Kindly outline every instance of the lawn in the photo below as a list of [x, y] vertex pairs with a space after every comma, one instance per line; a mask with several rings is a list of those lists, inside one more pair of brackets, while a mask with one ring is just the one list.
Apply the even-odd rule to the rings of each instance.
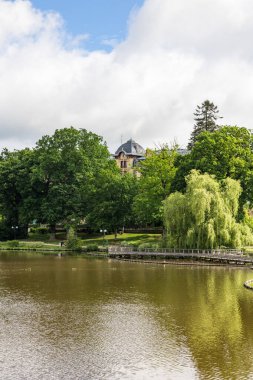
[[82, 235], [83, 245], [90, 244], [105, 245], [103, 244], [116, 245], [124, 245], [124, 244], [137, 246], [144, 243], [158, 243], [160, 242], [162, 237], [161, 234], [150, 234], [130, 233], [122, 233], [124, 234], [119, 234], [116, 240], [114, 234], [108, 235], [106, 235], [104, 239], [103, 236], [99, 235], [93, 236], [87, 235]]
[[[78, 236], [81, 240], [81, 245], [84, 247], [95, 245], [99, 246], [110, 245], [129, 245], [138, 246], [143, 243], [147, 244], [156, 244], [160, 242], [162, 238], [161, 234], [151, 234], [129, 233], [124, 233], [118, 235], [116, 240], [114, 234], [106, 235], [105, 238], [101, 235], [97, 235], [83, 234]], [[48, 240], [50, 236], [45, 234], [33, 236], [35, 234], [30, 234], [29, 238], [25, 240], [14, 241], [4, 242], [0, 242], [0, 248], [25, 249], [57, 250], [66, 249], [66, 246], [60, 247], [60, 241], [66, 242], [66, 236], [61, 233], [56, 235], [57, 239], [52, 241]]]

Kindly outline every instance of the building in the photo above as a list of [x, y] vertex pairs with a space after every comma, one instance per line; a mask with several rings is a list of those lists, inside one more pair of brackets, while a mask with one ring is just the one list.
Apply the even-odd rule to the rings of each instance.
[[145, 151], [143, 147], [137, 143], [132, 139], [130, 139], [125, 143], [120, 146], [117, 150], [114, 155], [113, 155], [119, 168], [120, 168], [122, 173], [126, 173], [129, 172], [134, 173], [136, 170], [137, 163], [145, 159]]
[[[132, 139], [130, 139], [119, 147], [113, 156], [116, 161], [117, 165], [121, 170], [122, 173], [134, 173], [138, 176], [141, 174], [137, 170], [138, 163], [144, 160], [146, 153], [143, 147], [137, 143]], [[185, 155], [189, 153], [188, 149], [178, 148], [177, 151], [179, 155]], [[156, 151], [159, 152], [159, 150]]]

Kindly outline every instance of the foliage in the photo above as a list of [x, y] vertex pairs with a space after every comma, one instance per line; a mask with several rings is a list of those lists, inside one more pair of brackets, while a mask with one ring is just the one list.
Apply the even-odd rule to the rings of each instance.
[[249, 226], [252, 231], [253, 231], [253, 211], [249, 206], [249, 204], [246, 204], [243, 209], [243, 213], [244, 217], [243, 218], [243, 222], [248, 226]]
[[171, 191], [171, 185], [176, 173], [175, 161], [178, 155], [176, 147], [170, 149], [166, 144], [158, 150], [148, 150], [146, 158], [140, 165], [140, 169], [141, 176], [139, 180], [139, 186], [138, 193], [135, 198], [133, 207], [136, 220], [143, 225], [146, 224], [155, 224], [162, 225], [163, 207], [163, 202], [170, 193]]
[[76, 230], [72, 227], [70, 227], [68, 233], [68, 235], [66, 244], [66, 248], [71, 250], [80, 251], [82, 248], [82, 243], [81, 239], [77, 238], [75, 231]]
[[241, 212], [243, 204], [248, 201], [251, 203], [253, 199], [253, 169], [252, 136], [246, 128], [241, 128], [234, 126], [224, 126], [217, 131], [211, 132], [204, 132], [199, 135], [190, 153], [180, 159], [178, 163], [178, 170], [172, 185], [173, 190], [181, 191], [185, 191], [186, 184], [185, 179], [192, 169], [196, 169], [203, 173], [207, 173], [215, 175], [218, 180], [224, 179], [228, 177], [240, 181], [243, 190], [240, 199], [240, 206]]
[[93, 133], [87, 131], [83, 129], [77, 130], [72, 127], [55, 131], [54, 136], [44, 136], [37, 144], [35, 149], [36, 163], [33, 169], [32, 181], [37, 190], [37, 212], [36, 219], [40, 222], [49, 224], [53, 227], [57, 223], [63, 223], [67, 224], [74, 219], [78, 222], [85, 217], [90, 199], [94, 191], [94, 187], [93, 182], [98, 172], [104, 168], [112, 165], [107, 147], [102, 143], [102, 138]]
[[118, 169], [117, 170], [103, 171], [100, 176], [98, 175], [95, 183], [96, 189], [93, 200], [90, 201], [90, 211], [87, 217], [87, 223], [94, 230], [106, 229], [108, 232], [111, 231], [117, 236], [118, 231], [132, 223], [133, 223], [132, 206], [133, 199], [137, 191], [137, 181], [135, 175], [129, 174], [121, 175]]
[[30, 230], [31, 233], [40, 234], [44, 235], [48, 233], [49, 231], [50, 230], [46, 227], [31, 227]]
[[159, 244], [151, 243], [150, 243], [146, 242], [148, 243], [143, 243], [138, 246], [139, 251], [140, 250], [144, 249], [148, 248], [146, 249], [151, 249], [156, 250], [160, 248]]
[[13, 231], [11, 230], [12, 226], [18, 227], [15, 231], [15, 235], [18, 237], [27, 237], [27, 225], [32, 217], [33, 211], [36, 201], [35, 194], [30, 181], [32, 167], [34, 163], [34, 156], [33, 151], [26, 149], [18, 151], [10, 152], [6, 149], [1, 152], [0, 161], [0, 205], [1, 223], [4, 227], [5, 231], [4, 235], [8, 238], [13, 237]]
[[131, 245], [128, 241], [124, 240], [120, 242], [120, 245], [124, 247], [131, 246]]
[[177, 192], [170, 195], [164, 203], [164, 219], [167, 233], [166, 237], [168, 246], [179, 248], [216, 248], [222, 245], [232, 247], [239, 247], [252, 242], [252, 236], [250, 228], [244, 224], [238, 223], [236, 221], [241, 190], [239, 182], [232, 179], [228, 178], [219, 183], [214, 177], [207, 174], [201, 174], [194, 169], [186, 179], [187, 184], [186, 193], [184, 194]]
[[12, 248], [19, 247], [19, 241], [17, 240], [9, 240], [11, 241], [7, 241], [6, 244], [9, 245], [7, 246]]
[[195, 122], [194, 129], [191, 135], [190, 141], [188, 145], [188, 149], [191, 150], [194, 145], [198, 135], [202, 132], [204, 131], [213, 132], [218, 129], [218, 127], [216, 123], [216, 120], [220, 118], [218, 115], [219, 112], [217, 106], [216, 106], [211, 102], [209, 100], [205, 100], [201, 105], [201, 106], [198, 105], [194, 114], [195, 118], [194, 117]]
[[[253, 227], [251, 212], [253, 204], [253, 138], [246, 128], [224, 126], [216, 130], [212, 124], [216, 119], [211, 117], [210, 123], [204, 127], [209, 130], [197, 134], [191, 151], [186, 156], [179, 156], [176, 147], [170, 149], [166, 144], [155, 151], [149, 150], [145, 159], [138, 168], [141, 174], [140, 178], [130, 174], [122, 176], [101, 137], [85, 130], [77, 130], [71, 127], [56, 131], [52, 136], [43, 136], [37, 143], [35, 148], [11, 152], [4, 148], [0, 157], [0, 241], [26, 237], [27, 227], [33, 221], [50, 225], [50, 230], [54, 231], [57, 222], [67, 226], [76, 225], [83, 221], [94, 231], [105, 229], [116, 234], [125, 227], [152, 225], [162, 225], [163, 213], [163, 202], [172, 192], [181, 191], [168, 198], [174, 201], [170, 205], [166, 202], [167, 211], [175, 216], [169, 223], [175, 230], [167, 235], [170, 244], [182, 246], [187, 242], [188, 246], [193, 245], [192, 241], [197, 238], [196, 245], [205, 244], [210, 246], [221, 245], [239, 245], [250, 237], [250, 231]], [[193, 174], [189, 175], [192, 169], [197, 169], [201, 173], [213, 174], [220, 182], [214, 186], [214, 177], [211, 188], [197, 188], [191, 193], [190, 178], [195, 178]], [[32, 227], [33, 239], [37, 233], [45, 240], [47, 229]], [[68, 246], [77, 250], [81, 243], [76, 237], [68, 240]], [[130, 244], [142, 244], [146, 239], [129, 239]], [[217, 117], [217, 108], [211, 104], [209, 110]], [[196, 114], [196, 123], [204, 123], [201, 116]], [[233, 180], [239, 180], [242, 188], [242, 192], [238, 187]], [[101, 243], [102, 237], [90, 243]], [[239, 215], [244, 224], [237, 224]], [[120, 235], [119, 241], [128, 239]], [[213, 214], [218, 209], [216, 220]], [[183, 219], [178, 211], [182, 210]]]
[[98, 251], [98, 244], [92, 243], [94, 244], [88, 244], [86, 247], [87, 251], [90, 252], [94, 252]]
[[31, 150], [27, 149], [11, 152], [5, 149], [1, 152], [0, 163], [0, 211], [3, 221], [10, 233], [6, 234], [7, 238], [11, 237], [11, 226], [17, 226], [14, 237], [26, 237], [28, 224], [36, 219], [38, 223], [45, 223], [50, 225], [53, 232], [57, 223], [63, 223], [67, 224], [72, 220], [81, 221], [86, 215], [90, 199], [95, 194], [94, 179], [99, 171], [114, 165], [107, 148], [100, 137], [83, 129], [77, 130], [71, 127], [60, 130], [56, 130], [53, 136], [43, 136], [37, 143], [35, 149]]

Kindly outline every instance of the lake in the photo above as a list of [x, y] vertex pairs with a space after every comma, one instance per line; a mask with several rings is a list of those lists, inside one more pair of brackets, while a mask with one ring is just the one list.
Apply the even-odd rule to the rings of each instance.
[[249, 269], [225, 267], [166, 265], [124, 262], [97, 258], [71, 257], [50, 257], [34, 254], [2, 253], [0, 259], [0, 378], [5, 380], [22, 379], [83, 379], [91, 380], [106, 379], [110, 380], [123, 379], [135, 380], [164, 379], [223, 379], [234, 380], [253, 379], [253, 291], [243, 288], [243, 282], [253, 277], [253, 271]]

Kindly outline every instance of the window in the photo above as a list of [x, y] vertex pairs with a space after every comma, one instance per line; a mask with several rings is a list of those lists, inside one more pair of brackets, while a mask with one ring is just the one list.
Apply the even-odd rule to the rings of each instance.
[[121, 161], [121, 168], [127, 168], [127, 161]]

